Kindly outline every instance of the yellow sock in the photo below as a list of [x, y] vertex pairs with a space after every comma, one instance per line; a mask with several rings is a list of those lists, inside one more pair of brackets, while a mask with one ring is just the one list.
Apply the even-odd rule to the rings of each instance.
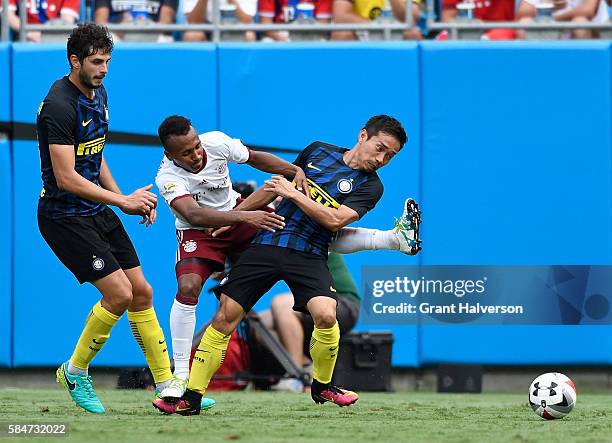
[[158, 322], [155, 312], [153, 307], [145, 310], [136, 312], [128, 312], [128, 318], [132, 332], [135, 338], [144, 354], [156, 384], [172, 379], [172, 374], [170, 366], [170, 362], [167, 350], [167, 346], [163, 332]]
[[330, 383], [337, 358], [340, 335], [340, 333], [337, 321], [333, 327], [326, 329], [320, 329], [315, 326], [310, 343], [310, 352], [313, 363], [313, 378], [322, 383]]
[[194, 356], [189, 380], [188, 389], [204, 394], [212, 377], [223, 362], [230, 338], [230, 335], [225, 336], [224, 334], [216, 330], [210, 324], [207, 328]]
[[71, 355], [70, 361], [73, 366], [84, 370], [88, 369], [89, 364], [108, 339], [110, 335], [110, 331], [120, 317], [107, 310], [98, 302], [93, 307], [86, 320], [85, 325], [72, 356]]

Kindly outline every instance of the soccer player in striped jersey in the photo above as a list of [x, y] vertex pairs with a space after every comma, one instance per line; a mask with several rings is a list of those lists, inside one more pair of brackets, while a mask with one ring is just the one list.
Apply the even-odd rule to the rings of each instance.
[[108, 340], [112, 328], [126, 310], [132, 331], [145, 356], [158, 390], [162, 390], [173, 383], [166, 343], [152, 304], [152, 289], [145, 278], [136, 252], [119, 218], [108, 206], [113, 204], [126, 214], [139, 215], [147, 226], [155, 222], [157, 197], [149, 191], [151, 184], [126, 195], [122, 193], [112, 175], [103, 155], [109, 121], [107, 94], [102, 82], [107, 74], [113, 46], [112, 38], [106, 28], [95, 24], [83, 24], [74, 29], [67, 42], [67, 53], [71, 73], [53, 84], [38, 110], [37, 127], [43, 185], [38, 207], [38, 223], [41, 234], [60, 261], [73, 273], [80, 283], [91, 282], [102, 295], [85, 320], [85, 324], [72, 356], [57, 369], [57, 379], [67, 390], [77, 405], [91, 413], [104, 413], [105, 409], [97, 396], [88, 372], [89, 364]]
[[[313, 362], [312, 398], [316, 403], [332, 402], [340, 406], [347, 406], [359, 400], [357, 394], [330, 384], [337, 355], [340, 334], [336, 318], [336, 290], [327, 265], [328, 246], [335, 232], [359, 219], [375, 206], [382, 195], [383, 187], [376, 170], [390, 162], [407, 140], [404, 129], [396, 119], [385, 115], [371, 117], [360, 132], [357, 143], [351, 150], [320, 142], [315, 142], [302, 151], [294, 163], [305, 171], [309, 187], [309, 196], [305, 195], [283, 176], [276, 176], [266, 182], [266, 186], [253, 194], [235, 209], [250, 210], [262, 207], [280, 195], [283, 199], [276, 213], [284, 218], [284, 228], [279, 230], [259, 230], [251, 245], [242, 255], [218, 289], [220, 304], [211, 324], [207, 329], [195, 353], [187, 390], [178, 402], [166, 401], [162, 398], [154, 400], [154, 406], [166, 413], [192, 415], [200, 413], [200, 402], [211, 378], [222, 363], [230, 335], [244, 316], [265, 293], [279, 280], [286, 281], [294, 296], [294, 310], [311, 314], [315, 325], [311, 340], [310, 351]], [[414, 247], [418, 252], [418, 239], [413, 230]]]

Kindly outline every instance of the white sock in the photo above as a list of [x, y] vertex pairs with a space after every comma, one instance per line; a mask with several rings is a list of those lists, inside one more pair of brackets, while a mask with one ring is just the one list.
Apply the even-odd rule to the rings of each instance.
[[338, 231], [334, 239], [330, 244], [329, 249], [334, 252], [346, 254], [366, 250], [399, 250], [399, 242], [393, 230], [384, 231], [375, 229], [359, 228], [344, 228]]
[[73, 366], [71, 362], [69, 360], [68, 365], [68, 373], [72, 375], [86, 375], [88, 374], [88, 370], [87, 369], [83, 369]]
[[164, 390], [165, 388], [169, 386], [172, 379], [161, 382], [155, 384], [156, 389], [160, 392]]
[[189, 377], [189, 364], [196, 321], [196, 306], [183, 304], [174, 299], [170, 315], [170, 325], [172, 340], [172, 349], [175, 368], [174, 375], [185, 380]]

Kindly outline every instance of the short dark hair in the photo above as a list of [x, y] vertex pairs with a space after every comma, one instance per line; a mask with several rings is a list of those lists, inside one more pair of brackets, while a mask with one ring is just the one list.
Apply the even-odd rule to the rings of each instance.
[[73, 68], [70, 59], [71, 54], [76, 56], [82, 64], [85, 58], [94, 54], [101, 49], [104, 54], [111, 54], [114, 45], [112, 38], [107, 28], [104, 26], [92, 23], [81, 24], [74, 28], [68, 39], [67, 46], [67, 55], [71, 71]]
[[177, 115], [173, 115], [164, 119], [158, 128], [158, 135], [163, 146], [166, 147], [166, 143], [169, 138], [173, 136], [177, 136], [186, 135], [189, 131], [192, 125], [191, 120], [183, 116]]
[[394, 137], [400, 142], [400, 150], [407, 141], [407, 136], [405, 131], [400, 122], [396, 119], [387, 115], [377, 115], [370, 118], [366, 123], [363, 129], [365, 129], [368, 135], [368, 139], [376, 135], [380, 132], [387, 134]]

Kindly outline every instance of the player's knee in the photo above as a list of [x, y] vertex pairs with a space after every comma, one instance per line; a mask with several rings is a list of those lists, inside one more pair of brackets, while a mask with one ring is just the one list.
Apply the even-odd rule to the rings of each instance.
[[194, 301], [197, 303], [198, 298], [201, 292], [202, 286], [200, 283], [193, 280], [187, 280], [181, 280], [178, 287], [181, 298], [186, 298]]
[[133, 301], [140, 303], [138, 304], [148, 305], [152, 304], [153, 289], [149, 283], [145, 281], [137, 285], [133, 286], [132, 291], [133, 297]]
[[321, 312], [317, 314], [316, 318], [313, 319], [317, 328], [322, 329], [327, 329], [333, 327], [336, 322], [336, 313], [335, 309], [330, 309]]
[[212, 327], [219, 332], [226, 334], [230, 334], [236, 327], [239, 320], [237, 320], [231, 316], [227, 316], [224, 312], [218, 311], [215, 315], [212, 322]]
[[226, 303], [222, 301], [220, 306], [213, 319], [212, 325], [216, 330], [225, 334], [230, 334], [237, 326], [244, 314], [244, 312], [236, 306]]
[[115, 288], [111, 295], [105, 296], [106, 301], [112, 308], [113, 312], [125, 311], [131, 304], [133, 299], [132, 286], [129, 281], [125, 281]]

